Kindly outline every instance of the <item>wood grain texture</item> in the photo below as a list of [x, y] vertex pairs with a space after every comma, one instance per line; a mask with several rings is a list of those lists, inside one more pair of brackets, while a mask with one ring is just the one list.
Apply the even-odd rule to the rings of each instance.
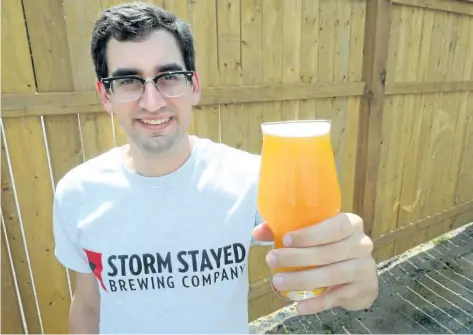
[[375, 216], [377, 184], [381, 145], [382, 130], [386, 64], [388, 55], [390, 25], [391, 19], [390, 8], [390, 2], [386, 0], [367, 1], [365, 28], [365, 48], [366, 52], [363, 64], [363, 78], [366, 82], [365, 99], [362, 100], [359, 122], [358, 136], [358, 148], [356, 170], [355, 174], [356, 178], [354, 201], [354, 211], [362, 215], [366, 223], [366, 231], [370, 236], [375, 224]]
[[[67, 273], [65, 269], [57, 260], [54, 254], [54, 244], [51, 221], [52, 217], [53, 190], [52, 185], [62, 173], [81, 162], [82, 158], [79, 127], [77, 115], [51, 115], [44, 118], [44, 130], [41, 118], [35, 116], [22, 118], [20, 122], [14, 124], [18, 119], [5, 119], [5, 132], [9, 146], [25, 233], [27, 245], [30, 251], [31, 267], [33, 272], [42, 320], [45, 333], [64, 333], [68, 331], [68, 321], [70, 294]], [[25, 19], [28, 23], [28, 33], [38, 92], [69, 92], [74, 90], [71, 60], [62, 0], [36, 1], [28, 0], [23, 2]], [[60, 152], [60, 155], [48, 156], [48, 151], [53, 152]], [[53, 168], [52, 173], [49, 168], [49, 162]], [[51, 181], [51, 173], [55, 179]]]
[[[2, 274], [1, 289], [2, 290], [1, 299], [2, 308], [1, 309], [1, 330], [2, 334], [26, 334], [28, 330], [23, 327], [19, 301], [21, 298], [17, 293], [15, 285], [15, 279], [12, 268], [12, 260], [10, 259], [10, 255], [7, 244], [7, 238], [4, 233], [3, 228], [1, 231], [1, 270]], [[2, 224], [3, 226], [3, 219]]]
[[[331, 83], [309, 84], [300, 83], [294, 84], [264, 85], [204, 88], [203, 95], [198, 108], [214, 108], [222, 104], [232, 104], [258, 102], [265, 102], [325, 98], [343, 96], [362, 96], [365, 86], [363, 82], [352, 82], [350, 83]], [[2, 117], [6, 118], [11, 117], [47, 115], [60, 115], [104, 112], [96, 92], [81, 92], [25, 94], [2, 94]]]
[[[196, 63], [196, 69], [200, 77], [200, 82], [204, 96], [210, 87], [219, 87], [219, 65], [218, 52], [217, 5], [218, 1], [190, 1], [189, 4], [191, 13], [189, 20], [192, 25], [195, 41]], [[193, 112], [194, 124], [194, 131], [197, 136], [208, 138], [216, 142], [221, 142], [220, 129], [220, 109], [218, 105], [208, 106], [204, 104], [200, 104], [195, 107]]]
[[[18, 284], [28, 331], [32, 333], [42, 333], [39, 315], [34, 294], [32, 275], [28, 267], [28, 252], [25, 247], [21, 227], [20, 218], [13, 188], [14, 179], [19, 177], [13, 174], [9, 167], [6, 151], [6, 142], [3, 137], [10, 124], [21, 124], [23, 118], [18, 118], [11, 120], [2, 120], [1, 155], [1, 173], [2, 193], [1, 208], [7, 234], [8, 241], [12, 258], [13, 266], [18, 277]], [[2, 66], [1, 74], [2, 82], [2, 93], [18, 93], [33, 94], [36, 89], [32, 62], [28, 44], [28, 39], [22, 6], [20, 2], [13, 0], [6, 0], [1, 3], [2, 35], [1, 43], [2, 51], [1, 56], [2, 64], [8, 64], [8, 66]], [[22, 323], [18, 324], [19, 316], [12, 314], [10, 319], [1, 318], [8, 321], [2, 322], [2, 332], [7, 329], [18, 330], [23, 328]], [[13, 295], [2, 295], [2, 306], [7, 305], [12, 306], [11, 312], [17, 311], [14, 306], [18, 306], [17, 296]], [[2, 265], [4, 260], [2, 252]], [[11, 148], [15, 148], [14, 142]]]
[[392, 0], [393, 3], [408, 6], [412, 6], [430, 9], [431, 10], [443, 11], [448, 12], [460, 14], [473, 16], [473, 5], [470, 1], [446, 0]]

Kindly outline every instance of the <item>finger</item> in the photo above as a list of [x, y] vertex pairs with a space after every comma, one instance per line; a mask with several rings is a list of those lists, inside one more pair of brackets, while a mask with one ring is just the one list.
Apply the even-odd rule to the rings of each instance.
[[272, 232], [266, 222], [257, 226], [253, 229], [253, 235], [254, 239], [259, 240], [257, 241], [269, 242], [273, 241], [273, 236]]
[[286, 240], [291, 241], [285, 246], [298, 247], [307, 247], [326, 244], [340, 241], [352, 235], [355, 231], [359, 230], [363, 223], [360, 217], [349, 213], [341, 213], [341, 214], [323, 221], [317, 224], [288, 233]]
[[349, 284], [341, 285], [331, 288], [318, 297], [308, 299], [298, 302], [296, 309], [300, 315], [315, 314], [336, 307], [341, 307], [347, 310], [354, 311], [371, 308], [378, 294], [377, 286], [373, 289], [366, 289], [366, 285], [363, 281], [359, 281]]
[[351, 283], [363, 276], [363, 270], [371, 268], [372, 264], [369, 257], [361, 259], [353, 259], [338, 263], [323, 266], [308, 270], [278, 273], [273, 278], [273, 284], [275, 288], [282, 291], [287, 290], [310, 290], [319, 288]]
[[284, 267], [320, 266], [357, 258], [362, 258], [371, 254], [373, 248], [373, 244], [370, 238], [363, 234], [350, 235], [351, 236], [344, 240], [337, 242], [313, 247], [301, 248], [283, 248], [271, 250], [268, 254], [266, 259], [269, 266], [273, 268]]
[[301, 315], [305, 315], [319, 313], [326, 310], [340, 306], [342, 300], [346, 299], [353, 300], [356, 298], [358, 292], [356, 284], [346, 284], [331, 289], [327, 291], [318, 297], [306, 299], [298, 302], [296, 306], [297, 312]]

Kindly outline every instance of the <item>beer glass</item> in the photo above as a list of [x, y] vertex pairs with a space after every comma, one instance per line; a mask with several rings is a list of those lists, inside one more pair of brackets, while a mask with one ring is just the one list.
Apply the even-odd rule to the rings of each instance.
[[[274, 243], [273, 248], [284, 248], [282, 240], [286, 233], [316, 224], [339, 213], [341, 206], [341, 195], [333, 152], [330, 139], [330, 131], [331, 123], [327, 120], [302, 120], [298, 121], [267, 122], [261, 125], [263, 138], [260, 177], [258, 188], [258, 210], [263, 219], [268, 224], [274, 235]], [[273, 285], [273, 290], [277, 296], [283, 299], [296, 301], [320, 295], [326, 288], [315, 288], [309, 291], [302, 290], [279, 292]], [[295, 271], [309, 269], [314, 267], [280, 268], [272, 269], [271, 277], [279, 272]]]

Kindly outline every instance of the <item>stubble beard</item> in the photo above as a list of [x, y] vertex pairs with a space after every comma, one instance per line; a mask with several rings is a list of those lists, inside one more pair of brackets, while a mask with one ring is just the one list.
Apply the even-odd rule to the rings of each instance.
[[135, 136], [138, 138], [134, 138], [135, 145], [142, 151], [148, 154], [153, 155], [161, 155], [172, 151], [181, 142], [184, 135], [179, 132], [174, 133], [169, 135], [163, 136], [156, 136], [145, 138], [139, 136]]

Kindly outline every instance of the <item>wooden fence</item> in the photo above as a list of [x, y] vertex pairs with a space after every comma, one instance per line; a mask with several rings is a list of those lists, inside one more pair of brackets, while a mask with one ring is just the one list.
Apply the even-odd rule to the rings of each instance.
[[[195, 110], [191, 132], [252, 152], [259, 152], [261, 145], [260, 122], [286, 119], [329, 118], [333, 123], [332, 139], [343, 192], [343, 210], [359, 213], [366, 220], [366, 231], [375, 239], [377, 260], [381, 261], [473, 219], [473, 2], [454, 0], [161, 0], [154, 1], [192, 23], [196, 41], [197, 65], [204, 87], [202, 103]], [[103, 112], [94, 90], [94, 73], [88, 52], [92, 24], [101, 9], [122, 1], [106, 0], [2, 0], [2, 15], [2, 333], [66, 333], [72, 284], [69, 275], [54, 258], [51, 220], [54, 185], [70, 168], [125, 141], [125, 136], [112, 117]], [[269, 290], [264, 260], [268, 247], [252, 248], [250, 263], [250, 319], [269, 313], [282, 305]]]

